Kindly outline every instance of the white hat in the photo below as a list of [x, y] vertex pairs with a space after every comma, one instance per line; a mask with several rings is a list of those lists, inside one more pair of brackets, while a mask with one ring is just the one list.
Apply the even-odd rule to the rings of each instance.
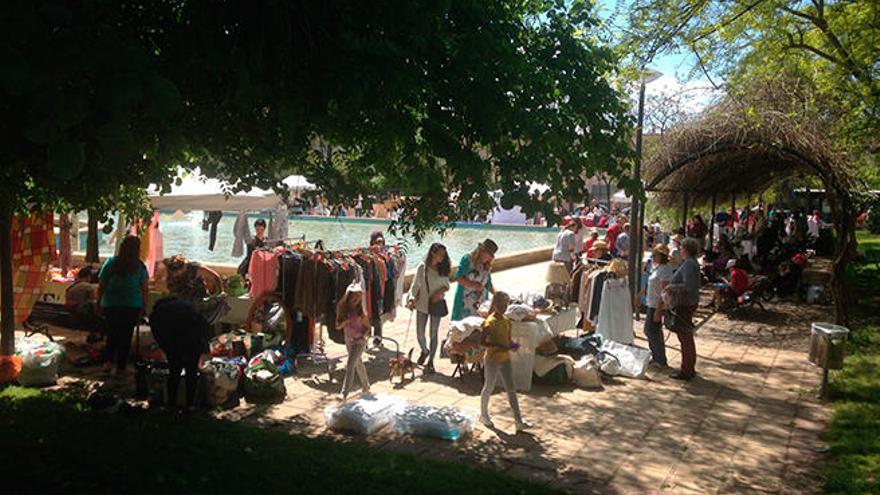
[[363, 289], [360, 283], [358, 282], [353, 282], [346, 288], [346, 293], [354, 293], [358, 292], [362, 293]]
[[736, 266], [737, 262], [737, 260], [735, 259], [730, 259], [727, 261], [726, 268], [728, 270]]

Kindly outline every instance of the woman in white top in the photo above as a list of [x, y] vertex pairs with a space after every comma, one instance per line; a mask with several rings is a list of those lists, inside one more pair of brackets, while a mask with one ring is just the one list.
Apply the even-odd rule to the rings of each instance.
[[[445, 312], [431, 314], [430, 307], [443, 299], [450, 286], [451, 263], [445, 245], [438, 243], [432, 244], [424, 261], [418, 265], [407, 300], [407, 308], [417, 311], [417, 336], [421, 352], [417, 363], [421, 365], [428, 361], [424, 372], [429, 374], [434, 372], [433, 362], [438, 345], [438, 338], [439, 326]], [[430, 316], [430, 347], [426, 344], [425, 331]]]

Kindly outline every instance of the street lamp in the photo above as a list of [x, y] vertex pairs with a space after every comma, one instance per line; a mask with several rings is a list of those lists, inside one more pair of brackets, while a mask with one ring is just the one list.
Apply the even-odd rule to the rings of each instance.
[[[633, 194], [630, 213], [630, 247], [628, 260], [630, 267], [630, 288], [636, 319], [640, 319], [638, 299], [641, 280], [640, 268], [642, 256], [642, 224], [640, 199], [638, 194]], [[641, 72], [637, 121], [635, 151], [635, 160], [632, 179], [641, 185], [641, 159], [645, 93], [647, 84], [658, 79], [663, 75], [659, 71], [643, 68]]]

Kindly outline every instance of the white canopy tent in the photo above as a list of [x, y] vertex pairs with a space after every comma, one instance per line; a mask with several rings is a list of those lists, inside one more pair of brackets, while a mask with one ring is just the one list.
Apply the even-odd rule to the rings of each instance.
[[[204, 177], [197, 170], [194, 174], [180, 174], [181, 185], [173, 185], [171, 191], [165, 194], [160, 194], [158, 187], [152, 185], [148, 190], [148, 195], [153, 208], [171, 210], [203, 210], [207, 211], [220, 210], [233, 211], [273, 209], [284, 204], [283, 198], [273, 191], [257, 188], [241, 192], [232, 192], [228, 184], [220, 180]], [[314, 185], [308, 182], [304, 176], [292, 175], [282, 181], [286, 186], [297, 191], [315, 189]]]

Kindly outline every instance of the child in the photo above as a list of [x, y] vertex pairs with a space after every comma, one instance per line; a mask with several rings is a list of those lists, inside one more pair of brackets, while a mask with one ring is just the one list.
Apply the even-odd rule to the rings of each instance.
[[353, 282], [346, 290], [345, 296], [341, 299], [337, 306], [336, 325], [344, 329], [345, 342], [348, 353], [348, 360], [342, 390], [342, 398], [344, 402], [352, 388], [356, 373], [360, 381], [364, 394], [370, 393], [370, 386], [367, 373], [361, 356], [365, 350], [370, 326], [370, 322], [364, 310], [362, 302], [363, 290], [358, 282]]
[[516, 394], [510, 355], [510, 350], [516, 350], [519, 346], [511, 341], [511, 320], [504, 316], [510, 301], [510, 296], [503, 292], [496, 292], [491, 304], [490, 314], [483, 324], [482, 344], [486, 349], [486, 354], [484, 362], [485, 380], [481, 395], [481, 416], [480, 420], [487, 428], [495, 428], [488, 413], [489, 400], [494, 390], [497, 379], [500, 375], [515, 417], [517, 433], [532, 426], [522, 419]]

